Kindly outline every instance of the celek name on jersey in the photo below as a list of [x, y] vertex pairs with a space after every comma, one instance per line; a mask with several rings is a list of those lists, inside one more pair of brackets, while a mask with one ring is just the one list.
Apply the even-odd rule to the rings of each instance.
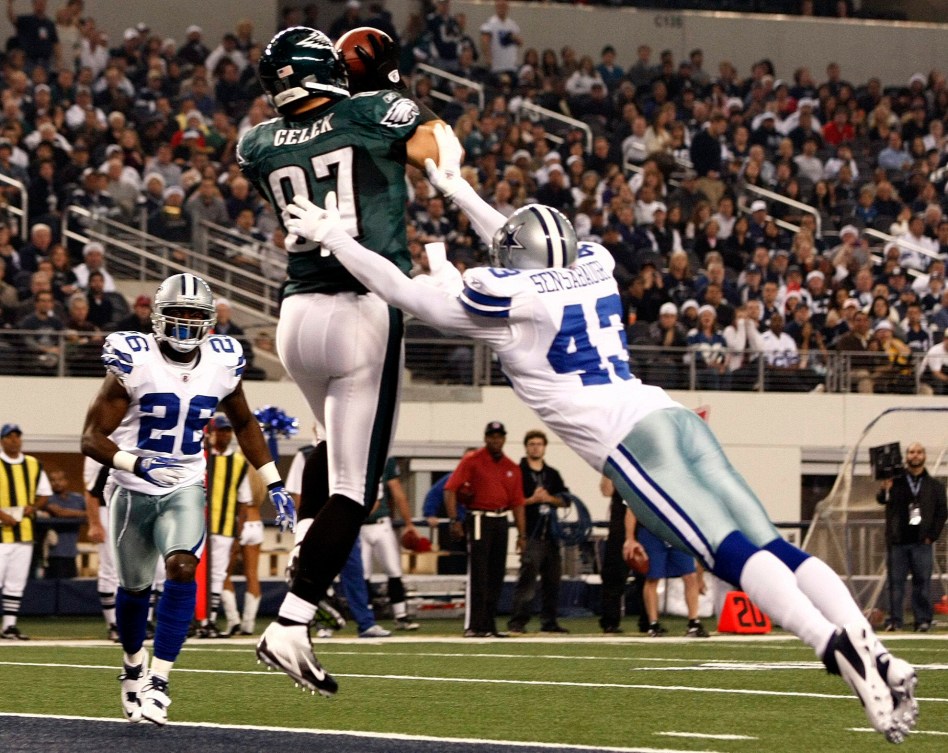
[[542, 270], [528, 275], [539, 293], [553, 292], [589, 286], [605, 280], [613, 279], [611, 273], [607, 272], [599, 261], [592, 261], [573, 268], [553, 269]]
[[302, 144], [322, 134], [329, 132], [333, 130], [331, 121], [335, 113], [331, 113], [317, 120], [307, 127], [300, 129], [279, 129], [274, 133], [273, 142], [274, 146]]

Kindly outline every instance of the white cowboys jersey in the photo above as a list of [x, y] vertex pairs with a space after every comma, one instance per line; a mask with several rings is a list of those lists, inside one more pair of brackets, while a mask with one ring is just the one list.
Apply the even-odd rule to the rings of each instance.
[[178, 488], [203, 483], [206, 465], [203, 444], [204, 428], [217, 409], [218, 403], [237, 388], [246, 363], [241, 346], [234, 338], [213, 334], [199, 348], [199, 355], [191, 364], [180, 365], [169, 362], [161, 355], [155, 335], [132, 332], [116, 332], [109, 335], [103, 347], [102, 357], [107, 369], [119, 379], [130, 396], [130, 406], [120, 425], [110, 436], [119, 448], [141, 457], [159, 456], [177, 459], [188, 471], [187, 477], [175, 487], [159, 487], [128, 472], [114, 469], [112, 479], [125, 488], [143, 493], [164, 495]]
[[[639, 420], [656, 410], [677, 405], [662, 389], [644, 384], [630, 372], [618, 289], [613, 277], [614, 259], [603, 246], [593, 243], [581, 243], [577, 260], [570, 268], [527, 270], [476, 268], [466, 271], [461, 295], [445, 305], [409, 305], [403, 307], [429, 322], [488, 342], [497, 353], [502, 366], [519, 398], [537, 413], [545, 423], [594, 468], [602, 469], [608, 456]], [[430, 283], [416, 288], [419, 297], [429, 295], [420, 291], [433, 289]]]

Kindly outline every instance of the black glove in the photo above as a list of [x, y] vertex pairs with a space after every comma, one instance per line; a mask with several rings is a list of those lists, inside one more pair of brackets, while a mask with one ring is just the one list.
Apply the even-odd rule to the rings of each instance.
[[399, 46], [387, 36], [373, 34], [368, 36], [371, 51], [367, 51], [359, 44], [353, 49], [367, 70], [364, 80], [359, 82], [357, 87], [362, 91], [370, 91], [382, 89], [390, 89], [405, 90], [407, 87], [398, 70], [398, 62], [400, 55]]

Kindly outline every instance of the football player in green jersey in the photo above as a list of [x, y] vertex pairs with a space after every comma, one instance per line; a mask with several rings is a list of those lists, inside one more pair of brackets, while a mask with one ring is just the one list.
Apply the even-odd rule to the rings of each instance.
[[[296, 535], [297, 559], [291, 587], [275, 621], [266, 629], [256, 649], [259, 659], [312, 691], [332, 696], [338, 685], [313, 656], [308, 628], [320, 600], [346, 560], [368, 509], [372, 506], [394, 429], [402, 364], [402, 315], [368, 290], [320, 245], [292, 236], [286, 240], [289, 262], [276, 340], [281, 360], [304, 394], [316, 418], [321, 443], [304, 470], [303, 496]], [[260, 60], [258, 75], [279, 116], [254, 127], [244, 135], [236, 149], [241, 170], [286, 221], [286, 207], [299, 194], [320, 203], [330, 191], [338, 194], [347, 232], [368, 248], [393, 262], [406, 274], [410, 267], [405, 228], [405, 164], [423, 168], [426, 158], [438, 158], [432, 127], [415, 102], [390, 88], [351, 95], [342, 58], [324, 33], [310, 28], [296, 27], [280, 31], [269, 43]], [[305, 493], [325, 484], [305, 482], [325, 472], [328, 457], [329, 496]]]

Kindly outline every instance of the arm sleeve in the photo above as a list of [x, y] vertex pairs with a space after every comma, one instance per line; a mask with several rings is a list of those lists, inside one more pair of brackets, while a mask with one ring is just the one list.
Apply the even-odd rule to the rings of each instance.
[[482, 241], [489, 247], [497, 230], [504, 225], [506, 218], [482, 199], [465, 180], [462, 187], [455, 193], [453, 200], [458, 207], [468, 215], [475, 230]]
[[427, 282], [418, 283], [422, 278], [409, 279], [396, 266], [380, 255], [370, 251], [349, 236], [339, 227], [327, 235], [323, 242], [358, 280], [389, 304], [434, 325], [484, 339], [483, 323], [476, 322], [468, 315], [459, 300]]

